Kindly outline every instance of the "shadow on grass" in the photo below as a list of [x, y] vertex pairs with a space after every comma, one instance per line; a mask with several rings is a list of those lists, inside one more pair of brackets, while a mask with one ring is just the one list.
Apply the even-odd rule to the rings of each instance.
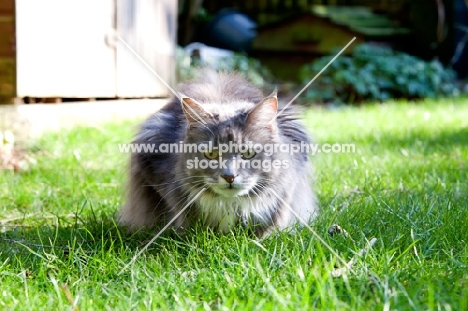
[[[22, 265], [29, 263], [33, 266], [48, 257], [54, 256], [61, 260], [67, 260], [70, 255], [74, 253], [90, 256], [101, 254], [114, 255], [116, 256], [133, 253], [149, 241], [155, 235], [154, 231], [142, 231], [130, 234], [125, 228], [118, 227], [111, 216], [107, 218], [97, 219], [90, 217], [71, 224], [69, 220], [59, 217], [55, 218], [55, 224], [51, 224], [50, 221], [40, 220], [30, 225], [3, 225], [0, 237], [0, 263], [8, 259], [16, 261]], [[156, 254], [172, 241], [183, 241], [171, 230], [166, 230], [150, 248], [150, 252]]]
[[[53, 260], [65, 262], [77, 257], [82, 258], [100, 258], [105, 257], [122, 258], [123, 263], [128, 263], [133, 256], [147, 244], [163, 228], [157, 228], [150, 230], [143, 230], [133, 233], [115, 223], [112, 216], [107, 217], [104, 215], [101, 219], [76, 217], [79, 222], [72, 223], [69, 219], [57, 217], [53, 224], [46, 220], [40, 220], [30, 225], [6, 225], [0, 226], [2, 230], [0, 234], [0, 271], [2, 262], [7, 262], [18, 269], [36, 270], [46, 262]], [[223, 241], [229, 240], [229, 236], [218, 234], [210, 229], [198, 225], [186, 230], [183, 235], [178, 234], [173, 228], [169, 227], [151, 244], [145, 252], [155, 257], [170, 252], [174, 252], [183, 257], [189, 254], [195, 248], [203, 249], [206, 242], [222, 245]], [[252, 237], [249, 231], [240, 228], [234, 233], [239, 239], [247, 240]]]
[[[381, 189], [379, 180], [374, 184], [362, 184], [362, 188], [350, 193], [341, 193], [335, 198], [321, 198], [322, 206], [337, 206], [335, 211], [325, 211], [320, 222], [325, 227], [337, 221], [342, 227], [346, 227], [354, 237], [366, 237], [377, 236], [388, 247], [406, 248], [415, 240], [408, 233], [413, 232], [415, 238], [427, 241], [427, 249], [431, 243], [441, 243], [438, 239], [442, 236], [449, 240], [452, 246], [462, 249], [461, 241], [466, 241], [466, 234], [468, 227], [465, 220], [468, 216], [465, 208], [468, 201], [461, 195], [468, 193], [468, 184], [459, 185], [459, 190], [441, 188], [436, 184], [418, 189]], [[118, 256], [127, 261], [152, 238], [157, 230], [145, 231], [131, 234], [116, 225], [111, 214], [100, 218], [90, 217], [77, 221], [59, 217], [54, 222], [41, 220], [28, 226], [24, 225], [0, 225], [0, 266], [7, 261], [18, 269], [33, 269], [54, 257], [64, 261], [70, 260], [72, 254], [83, 256]], [[467, 159], [453, 159], [448, 163], [437, 164], [437, 160], [431, 159], [430, 154], [439, 153], [449, 158], [451, 150], [457, 147], [465, 148], [464, 155], [468, 150], [468, 128], [441, 130], [433, 134], [417, 128], [403, 134], [381, 133], [378, 138], [371, 136], [362, 137], [362, 141], [369, 146], [378, 145], [378, 151], [393, 150], [400, 153], [402, 148], [412, 151], [418, 155], [428, 156], [428, 165], [438, 172], [447, 173], [447, 181], [460, 181], [464, 174], [461, 170], [467, 166]], [[183, 255], [203, 239], [198, 236], [210, 235], [210, 239], [223, 239], [209, 231], [195, 229], [193, 233], [183, 237], [178, 236], [171, 230], [166, 231], [148, 248], [148, 253], [156, 256], [168, 250], [174, 250]], [[395, 166], [413, 172], [421, 163], [406, 160], [402, 157]], [[446, 232], [441, 236], [431, 235], [437, 229]], [[400, 178], [395, 176], [391, 179], [397, 183]], [[412, 174], [418, 174], [422, 177], [424, 172], [420, 171]], [[402, 237], [394, 235], [402, 233]], [[454, 169], [461, 171], [454, 173]]]

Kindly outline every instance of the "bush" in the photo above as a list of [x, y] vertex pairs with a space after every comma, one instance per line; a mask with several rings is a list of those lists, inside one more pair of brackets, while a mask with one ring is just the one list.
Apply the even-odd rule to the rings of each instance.
[[213, 69], [227, 71], [237, 71], [242, 73], [250, 82], [259, 87], [262, 87], [273, 80], [273, 77], [269, 70], [262, 66], [258, 60], [241, 53], [233, 53], [233, 57], [223, 57], [216, 65], [210, 64], [203, 64], [197, 59], [189, 56], [184, 50], [185, 49], [179, 47], [177, 50], [176, 60], [177, 68], [176, 67], [178, 81], [188, 80], [194, 78], [199, 69], [203, 67], [210, 67]]
[[[327, 68], [305, 94], [306, 99], [321, 99], [325, 101], [344, 102], [352, 103], [367, 100], [377, 100], [382, 101], [391, 98], [402, 98], [411, 99], [428, 97], [433, 98], [445, 96], [449, 97], [458, 95], [459, 91], [455, 83], [456, 76], [453, 70], [444, 68], [442, 64], [435, 60], [428, 62], [407, 54], [394, 51], [389, 48], [364, 44], [356, 47], [351, 56], [340, 56]], [[301, 82], [306, 83], [322, 69], [334, 56], [323, 57], [312, 63], [303, 66], [301, 70]]]

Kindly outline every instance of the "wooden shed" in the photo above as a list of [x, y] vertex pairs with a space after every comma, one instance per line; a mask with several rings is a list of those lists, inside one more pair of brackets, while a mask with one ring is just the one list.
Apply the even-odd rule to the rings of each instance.
[[35, 98], [41, 101], [59, 101], [63, 98], [123, 98], [164, 97], [169, 95], [168, 90], [132, 52], [116, 38], [120, 36], [169, 84], [175, 83], [175, 57], [176, 43], [177, 1], [169, 0], [42, 0], [0, 0], [0, 103], [20, 102], [25, 98]]
[[293, 79], [298, 76], [297, 72], [302, 64], [309, 62], [318, 57], [332, 54], [335, 49], [344, 47], [352, 38], [356, 37], [355, 43], [346, 50], [345, 54], [352, 52], [354, 46], [366, 42], [376, 42], [384, 44], [401, 43], [407, 40], [412, 32], [383, 14], [377, 14], [367, 7], [329, 6], [315, 6], [311, 7], [310, 12], [297, 13], [266, 24], [258, 28], [258, 34], [252, 45], [251, 54], [261, 59], [274, 73], [278, 77], [285, 79]]

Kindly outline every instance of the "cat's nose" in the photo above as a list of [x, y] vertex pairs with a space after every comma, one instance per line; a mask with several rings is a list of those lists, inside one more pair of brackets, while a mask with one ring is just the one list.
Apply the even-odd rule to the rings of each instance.
[[233, 175], [222, 175], [220, 176], [224, 179], [230, 184], [234, 182], [235, 176]]

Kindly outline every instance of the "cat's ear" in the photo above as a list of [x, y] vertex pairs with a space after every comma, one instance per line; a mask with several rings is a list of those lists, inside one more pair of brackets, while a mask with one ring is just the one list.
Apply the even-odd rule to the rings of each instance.
[[208, 120], [212, 118], [212, 115], [203, 108], [198, 102], [191, 98], [187, 97], [183, 97], [181, 100], [182, 108], [187, 119], [189, 123], [189, 126], [197, 124], [201, 124], [205, 125]]
[[275, 86], [274, 90], [272, 92], [268, 97], [267, 95], [267, 98], [272, 97], [276, 97], [277, 99], [277, 87]]
[[276, 130], [276, 116], [278, 108], [278, 101], [276, 96], [271, 96], [264, 99], [251, 110], [248, 115], [247, 120], [247, 125], [254, 126], [271, 129], [272, 130]]

